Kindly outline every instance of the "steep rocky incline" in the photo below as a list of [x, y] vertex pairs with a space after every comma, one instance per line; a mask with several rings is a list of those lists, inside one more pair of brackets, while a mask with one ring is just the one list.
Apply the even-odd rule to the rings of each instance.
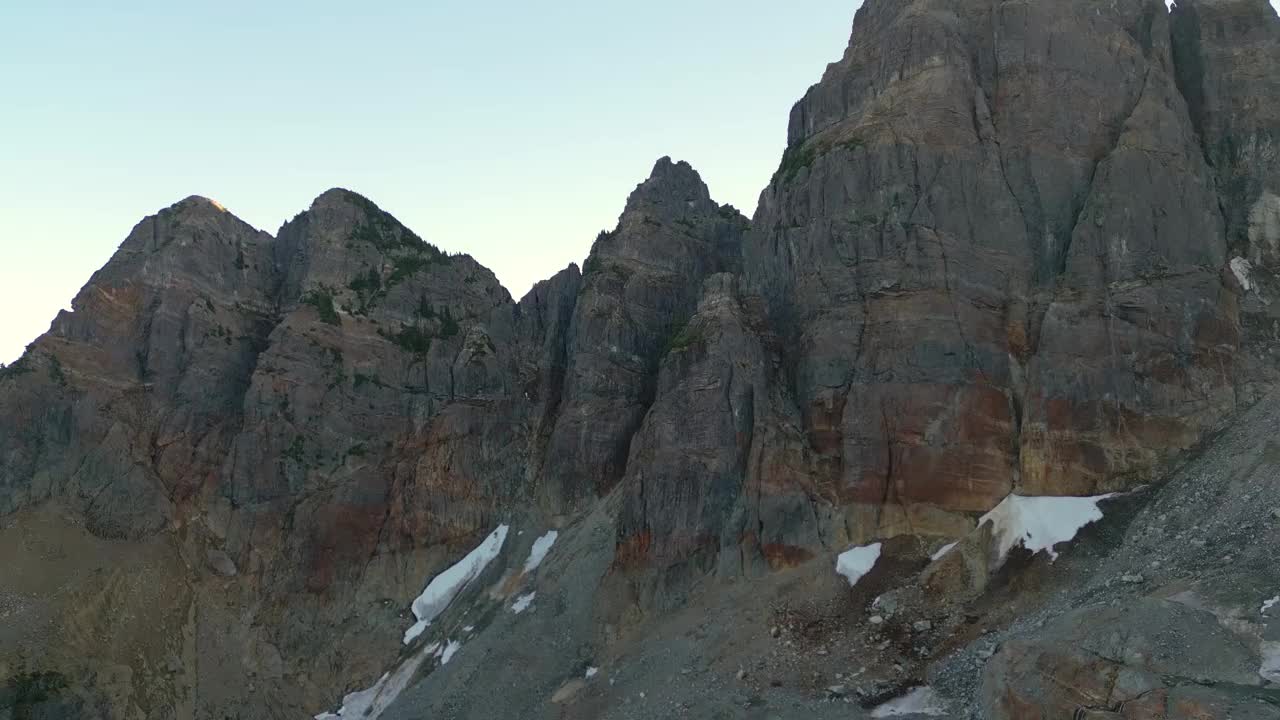
[[568, 332], [567, 366], [560, 418], [548, 441], [541, 477], [545, 498], [555, 510], [572, 509], [578, 501], [603, 495], [620, 479], [625, 469], [630, 441], [654, 398], [656, 367], [669, 341], [692, 316], [702, 280], [713, 273], [735, 270], [746, 219], [730, 207], [716, 205], [697, 173], [687, 164], [663, 159], [655, 166], [653, 176], [633, 192], [615, 230], [598, 236], [585, 267], [582, 288]]
[[832, 502], [929, 504], [955, 512], [984, 511], [1008, 493], [1088, 493], [1128, 486], [1144, 479], [1167, 453], [1186, 448], [1235, 407], [1233, 360], [1238, 343], [1234, 293], [1220, 282], [1227, 250], [1214, 182], [1175, 79], [1168, 15], [1157, 2], [992, 2], [869, 2], [860, 10], [852, 45], [792, 112], [788, 153], [763, 198], [746, 254], [746, 272], [792, 337], [791, 379], [813, 448], [827, 472]]
[[[0, 717], [296, 718], [331, 711], [412, 718], [842, 717], [922, 711], [959, 717], [1275, 717], [1274, 629], [1244, 612], [1264, 588], [1229, 569], [1219, 597], [1194, 553], [1170, 553], [1165, 569], [1134, 567], [1143, 542], [1217, 492], [1273, 502], [1257, 472], [1271, 456], [1250, 423], [1272, 423], [1280, 331], [1280, 18], [1261, 0], [987, 0], [867, 0], [858, 11], [849, 48], [792, 109], [786, 151], [751, 220], [717, 201], [690, 165], [664, 158], [630, 196], [614, 229], [600, 233], [582, 269], [572, 265], [515, 301], [474, 258], [439, 251], [361, 195], [330, 189], [272, 237], [197, 196], [147, 218], [0, 381]], [[989, 512], [1012, 496], [1101, 496], [1079, 502], [1110, 518], [1054, 563], [1024, 550], [1004, 551]], [[1227, 429], [1212, 454], [1237, 447], [1263, 464], [1221, 472], [1171, 473]], [[1213, 510], [1260, 529], [1266, 505]], [[1271, 531], [1233, 535], [1217, 528], [1207, 542], [1248, 546]], [[857, 573], [836, 557], [854, 547], [872, 563]], [[1262, 551], [1221, 550], [1260, 564]]]

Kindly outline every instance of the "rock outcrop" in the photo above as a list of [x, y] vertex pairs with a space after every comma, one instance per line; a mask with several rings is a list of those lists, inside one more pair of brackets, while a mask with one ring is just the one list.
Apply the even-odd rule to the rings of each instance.
[[[348, 691], [381, 686], [388, 713], [483, 717], [484, 692], [436, 671], [466, 642], [486, 651], [459, 664], [470, 677], [531, 665], [528, 683], [509, 694], [525, 717], [605, 717], [645, 684], [621, 673], [617, 690], [593, 689], [586, 669], [606, 660], [657, 668], [667, 652], [749, 684], [766, 671], [830, 699], [874, 705], [910, 690], [934, 662], [972, 645], [974, 627], [1004, 627], [1007, 608], [1038, 601], [1013, 592], [1049, 572], [1035, 559], [990, 562], [990, 535], [976, 520], [1010, 495], [1103, 495], [1154, 482], [1276, 385], [1280, 244], [1280, 21], [1265, 0], [1074, 0], [868, 0], [858, 11], [850, 46], [792, 110], [786, 152], [751, 221], [717, 201], [690, 165], [662, 158], [585, 260], [538, 285], [517, 303], [474, 258], [441, 252], [359, 194], [331, 189], [272, 236], [193, 196], [143, 221], [20, 361], [0, 371], [0, 684], [0, 708], [100, 717], [267, 718], [321, 713]], [[1078, 711], [1109, 717], [1225, 717], [1266, 694], [1233, 691], [1258, 659], [1255, 647], [1198, 655], [1229, 642], [1205, 616], [1163, 597], [1063, 615], [1043, 633], [1008, 643], [989, 664], [980, 706], [994, 717], [1052, 717]], [[418, 639], [402, 644], [414, 596], [500, 524], [513, 528], [498, 557]], [[841, 680], [819, 687], [808, 665], [753, 658], [775, 640], [830, 652], [825, 627], [846, 651], [880, 658], [856, 693]], [[879, 562], [853, 590], [830, 570], [837, 552], [879, 541]], [[739, 627], [696, 625], [709, 609], [768, 622], [776, 632], [746, 638]], [[553, 528], [564, 535], [545, 569], [522, 566], [534, 540]], [[1157, 659], [1163, 627], [1184, 628], [1182, 666]], [[742, 703], [801, 702], [764, 679]], [[662, 691], [699, 712], [721, 712], [716, 695], [680, 701], [673, 683]], [[682, 642], [704, 636], [725, 655], [708, 659]], [[1104, 626], [1133, 634], [1107, 646], [1094, 631]], [[544, 606], [565, 622], [516, 621]], [[557, 636], [536, 651], [533, 628]], [[862, 606], [878, 596], [873, 623]]]

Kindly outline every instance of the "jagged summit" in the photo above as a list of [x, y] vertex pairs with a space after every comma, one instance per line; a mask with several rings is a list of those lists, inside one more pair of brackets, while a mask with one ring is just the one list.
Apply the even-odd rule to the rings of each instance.
[[626, 212], [648, 207], [652, 208], [663, 207], [668, 208], [667, 212], [682, 213], [692, 210], [696, 212], [718, 207], [711, 199], [710, 191], [696, 170], [686, 161], [675, 162], [669, 157], [663, 157], [656, 162], [649, 177], [635, 189], [627, 201]]
[[706, 194], [706, 187], [701, 177], [691, 164], [684, 160], [674, 161], [669, 156], [665, 156], [656, 161], [649, 177], [644, 184], [648, 185], [652, 184], [662, 186], [674, 191], [682, 189], [689, 192], [691, 196], [700, 196]]

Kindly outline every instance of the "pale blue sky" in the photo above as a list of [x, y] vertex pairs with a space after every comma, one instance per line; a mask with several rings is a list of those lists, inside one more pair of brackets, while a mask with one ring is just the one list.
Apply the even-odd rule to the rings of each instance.
[[846, 46], [858, 0], [651, 0], [641, 3], [442, 0], [369, 2], [76, 2], [0, 2], [0, 168], [0, 361], [11, 361], [39, 334], [142, 217], [193, 193], [215, 198], [247, 222], [273, 233], [326, 188], [342, 185], [366, 195], [439, 247], [471, 253], [494, 271], [517, 299], [536, 281], [585, 258], [597, 231], [613, 226], [628, 194], [663, 154], [687, 160], [700, 170], [716, 198], [750, 212], [781, 157], [789, 108]]
[[780, 158], [789, 108], [844, 49], [859, 0], [648, 0], [644, 3], [441, 0], [177, 3], [152, 0], [51, 0], [44, 2], [0, 2], [0, 353], [0, 362], [13, 360], [107, 259], [137, 220], [192, 193], [212, 197], [252, 224], [272, 233], [325, 189], [341, 185], [365, 194], [441, 248], [470, 253], [491, 268], [518, 299], [534, 282], [584, 258], [598, 230], [613, 227], [627, 195], [662, 154], [691, 161], [717, 197], [749, 213]]

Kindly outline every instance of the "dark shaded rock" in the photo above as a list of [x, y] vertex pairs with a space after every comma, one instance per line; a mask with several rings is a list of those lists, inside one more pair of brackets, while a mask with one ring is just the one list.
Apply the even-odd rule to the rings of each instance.
[[734, 209], [713, 202], [705, 185], [689, 164], [664, 158], [656, 163], [652, 175], [633, 192], [615, 230], [600, 234], [587, 261], [568, 337], [567, 368], [559, 417], [549, 440], [541, 478], [543, 498], [556, 510], [572, 509], [584, 500], [607, 492], [623, 475], [632, 437], [653, 400], [658, 364], [669, 344], [693, 313], [702, 279], [714, 273], [731, 270], [736, 266], [740, 239], [748, 224]]

